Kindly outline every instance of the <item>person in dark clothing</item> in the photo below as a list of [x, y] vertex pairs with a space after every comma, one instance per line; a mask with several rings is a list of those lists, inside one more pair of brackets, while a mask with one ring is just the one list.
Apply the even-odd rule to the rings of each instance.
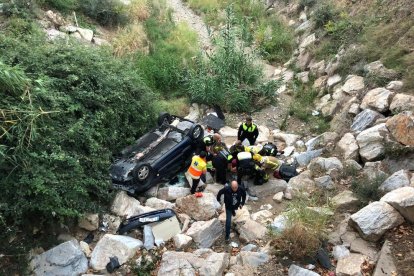
[[244, 189], [238, 185], [237, 181], [233, 180], [230, 186], [227, 186], [220, 190], [217, 195], [217, 201], [221, 202], [221, 196], [224, 195], [224, 201], [226, 213], [225, 234], [225, 239], [227, 243], [230, 237], [231, 221], [231, 217], [236, 215], [236, 211], [239, 207], [241, 210], [245, 203], [246, 199], [246, 193]]
[[252, 123], [252, 118], [249, 116], [246, 117], [246, 122], [241, 124], [239, 127], [238, 134], [238, 140], [242, 142], [246, 139], [249, 141], [250, 145], [254, 145], [259, 134], [258, 128], [256, 124]]
[[233, 157], [230, 153], [226, 148], [224, 148], [216, 154], [212, 159], [212, 165], [215, 170], [216, 182], [224, 185], [225, 184], [227, 183], [227, 172], [229, 165], [232, 161]]

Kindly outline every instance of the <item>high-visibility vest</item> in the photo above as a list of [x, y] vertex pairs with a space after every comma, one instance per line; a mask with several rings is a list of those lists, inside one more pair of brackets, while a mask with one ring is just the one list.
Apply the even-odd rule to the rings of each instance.
[[263, 146], [259, 144], [260, 145], [252, 146], [245, 146], [245, 151], [248, 152], [255, 154], [258, 154], [263, 148]]
[[233, 158], [233, 157], [230, 152], [226, 149], [223, 149], [218, 153], [225, 158], [226, 158], [227, 161], [231, 161]]
[[243, 126], [243, 130], [252, 133], [250, 132], [254, 132], [254, 130], [255, 130], [257, 126], [254, 124], [253, 124], [249, 127], [245, 124], [247, 123], [243, 123], [242, 128]]
[[196, 155], [196, 156], [193, 157], [192, 160], [191, 164], [188, 170], [188, 172], [193, 179], [199, 179], [200, 177], [206, 170], [207, 165], [206, 160]]

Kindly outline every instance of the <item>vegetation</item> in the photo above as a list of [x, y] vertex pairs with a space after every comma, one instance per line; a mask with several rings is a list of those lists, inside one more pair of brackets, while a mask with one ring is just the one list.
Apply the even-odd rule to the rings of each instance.
[[376, 176], [378, 177], [373, 178], [363, 175], [353, 178], [353, 180], [351, 184], [351, 188], [357, 196], [361, 202], [363, 206], [367, 205], [373, 201], [377, 201], [381, 198], [381, 194], [378, 188], [385, 181], [385, 177], [381, 176]]

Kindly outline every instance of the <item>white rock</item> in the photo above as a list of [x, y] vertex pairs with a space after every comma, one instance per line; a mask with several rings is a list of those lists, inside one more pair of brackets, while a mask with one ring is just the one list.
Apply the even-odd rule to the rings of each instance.
[[155, 209], [163, 209], [170, 208], [170, 209], [174, 207], [175, 205], [172, 203], [165, 200], [159, 199], [155, 197], [151, 197], [153, 198], [149, 198], [145, 203], [146, 206]]
[[373, 110], [369, 109], [365, 109], [356, 116], [351, 126], [351, 129], [356, 132], [365, 130], [366, 128], [370, 127], [379, 119], [384, 117], [383, 115]]
[[318, 157], [322, 154], [323, 150], [324, 149], [320, 149], [316, 150], [313, 150], [298, 154], [299, 155], [294, 156], [299, 166], [307, 166], [313, 159]]
[[[236, 216], [234, 217], [232, 217], [232, 225], [235, 225], [239, 223], [243, 223], [244, 222], [251, 219], [250, 216], [249, 210], [247, 208], [244, 208], [236, 210]], [[224, 223], [226, 221], [226, 217], [225, 208], [223, 205], [223, 211], [220, 215], [218, 219], [219, 219], [219, 221]]]
[[350, 251], [343, 245], [335, 245], [332, 251], [332, 255], [334, 256], [335, 260], [338, 260], [346, 257], [350, 255]]
[[323, 60], [319, 62], [311, 62], [309, 65], [310, 72], [314, 75], [318, 77], [324, 74], [325, 72], [325, 60]]
[[236, 224], [236, 229], [240, 236], [239, 237], [241, 241], [248, 242], [259, 240], [263, 239], [266, 234], [267, 230], [267, 228], [261, 224], [255, 221], [250, 219], [251, 220], [247, 220], [243, 223], [240, 223]]
[[319, 110], [320, 110], [326, 106], [331, 102], [332, 98], [333, 97], [329, 94], [324, 95], [322, 98], [319, 99], [317, 104], [316, 105], [316, 109]]
[[271, 224], [270, 225], [271, 229], [276, 232], [280, 232], [279, 233], [286, 229], [288, 225], [288, 213], [285, 212], [275, 217], [275, 218]]
[[385, 202], [373, 202], [360, 210], [356, 213], [352, 215], [349, 221], [350, 225], [357, 229], [361, 236], [363, 238], [370, 241], [377, 241], [382, 237], [384, 233], [393, 228], [403, 223], [404, 219], [392, 206]]
[[309, 81], [309, 72], [307, 71], [299, 73], [296, 76], [298, 80], [299, 80], [303, 83], [308, 83]]
[[178, 198], [184, 197], [190, 194], [190, 188], [179, 187], [175, 187], [171, 186], [170, 187], [166, 187], [159, 189], [158, 194], [158, 198], [163, 199], [161, 200], [173, 201], [177, 199]]
[[308, 166], [308, 170], [310, 171], [313, 176], [315, 176], [319, 174], [330, 174], [332, 170], [342, 171], [343, 170], [343, 166], [341, 162], [338, 158], [334, 157], [327, 158], [319, 157], [313, 160], [312, 160]]
[[340, 193], [331, 199], [331, 200], [337, 211], [342, 213], [345, 212], [350, 212], [352, 213], [357, 211], [360, 203], [360, 200], [354, 195], [352, 191], [347, 190]]
[[351, 75], [349, 76], [348, 76], [346, 81], [344, 85], [342, 86], [342, 90], [346, 93], [350, 95], [356, 95], [363, 91], [365, 87], [364, 82], [364, 78], [359, 76]]
[[222, 128], [221, 128], [219, 132], [219, 133], [223, 138], [232, 137], [237, 137], [238, 130], [227, 126], [226, 126]]
[[277, 129], [273, 131], [273, 136], [275, 140], [278, 140], [283, 142], [287, 145], [285, 146], [294, 146], [295, 142], [300, 138], [300, 136], [293, 134], [288, 134], [281, 131]]
[[99, 215], [97, 214], [86, 214], [80, 219], [78, 224], [80, 228], [90, 231], [94, 231], [98, 229], [99, 225]]
[[241, 251], [237, 257], [237, 263], [238, 263], [244, 266], [257, 267], [265, 263], [269, 260], [269, 258], [268, 254], [262, 252], [242, 251]]
[[382, 197], [380, 201], [385, 202], [389, 204], [399, 211], [402, 216], [407, 220], [412, 223], [414, 223], [414, 187], [403, 187], [394, 190], [388, 193], [383, 197]]
[[383, 123], [370, 128], [363, 131], [356, 137], [357, 142], [360, 149], [359, 153], [363, 161], [374, 161], [382, 157], [385, 151], [384, 144], [384, 137], [388, 134], [388, 130], [384, 122]]
[[365, 109], [370, 108], [382, 113], [388, 111], [392, 97], [393, 97], [394, 93], [384, 88], [376, 88], [371, 90], [365, 95], [363, 99], [360, 108]]
[[119, 192], [118, 192], [113, 202], [112, 206], [111, 211], [115, 214], [122, 217], [129, 217], [140, 214], [143, 206], [141, 206], [140, 202], [136, 199], [127, 195], [127, 193], [123, 191]]
[[337, 144], [338, 148], [339, 148], [343, 155], [343, 159], [348, 160], [346, 159], [358, 160], [359, 158], [359, 147], [355, 138], [353, 134], [351, 133], [346, 133]]
[[78, 34], [79, 33], [83, 39], [89, 42], [92, 42], [93, 36], [94, 34], [92, 30], [81, 28], [78, 27], [77, 30]]
[[316, 187], [315, 183], [309, 171], [306, 171], [294, 177], [289, 180], [289, 184], [292, 190], [296, 192], [303, 193], [311, 193], [315, 191]]
[[386, 89], [393, 90], [393, 91], [397, 91], [401, 90], [403, 86], [403, 82], [401, 81], [391, 81], [386, 87]]
[[388, 240], [386, 240], [383, 245], [381, 251], [378, 262], [377, 263], [374, 271], [373, 276], [383, 276], [394, 275], [398, 275], [396, 266], [394, 262], [394, 259], [392, 255], [391, 244]]
[[318, 276], [321, 275], [317, 273], [307, 269], [300, 267], [296, 265], [292, 264], [293, 265], [290, 265], [288, 272], [288, 276]]
[[194, 122], [198, 122], [200, 118], [201, 112], [198, 104], [197, 103], [193, 103], [190, 107], [189, 112], [189, 114], [184, 118], [190, 120]]
[[83, 252], [86, 256], [87, 257], [89, 258], [91, 255], [91, 250], [89, 246], [86, 242], [82, 241], [80, 241], [79, 244]]
[[144, 243], [144, 247], [146, 250], [150, 250], [154, 248], [155, 241], [151, 226], [149, 225], [144, 225], [143, 229]]
[[211, 247], [214, 243], [222, 234], [223, 228], [221, 224], [218, 219], [215, 218], [208, 221], [202, 221], [194, 222], [188, 230], [186, 234], [191, 237], [195, 241], [199, 248], [206, 248]]
[[315, 33], [314, 33], [310, 35], [305, 38], [304, 38], [299, 47], [300, 49], [304, 49], [315, 42], [316, 41], [316, 37]]
[[58, 31], [59, 30], [53, 29], [47, 29], [45, 30], [48, 40], [50, 40], [63, 39], [67, 37], [66, 33]]
[[317, 178], [314, 179], [316, 186], [318, 186], [320, 188], [328, 190], [331, 190], [335, 188], [334, 183], [329, 175], [327, 175]]
[[303, 22], [307, 21], [307, 17], [306, 12], [303, 11], [300, 13], [299, 20]]
[[257, 138], [256, 143], [265, 143], [269, 141], [270, 131], [266, 126], [263, 126], [259, 125], [258, 128], [259, 134]]
[[330, 87], [332, 87], [337, 84], [341, 82], [342, 78], [340, 75], [336, 74], [337, 75], [334, 75], [328, 78], [327, 82], [327, 86]]
[[398, 113], [404, 111], [410, 111], [414, 110], [414, 97], [413, 95], [409, 95], [397, 93], [392, 100], [390, 107], [391, 112], [395, 113], [393, 114]]
[[[265, 224], [268, 220], [272, 221], [271, 220], [270, 218], [273, 216], [272, 212], [271, 212], [267, 210], [262, 210], [252, 214], [251, 217], [252, 220], [259, 222], [263, 224]], [[283, 197], [283, 193], [282, 191], [282, 195]]]
[[193, 239], [191, 237], [184, 234], [177, 234], [177, 235], [173, 237], [174, 244], [176, 249], [178, 250], [182, 250], [188, 247], [191, 243]]
[[404, 170], [399, 170], [401, 171], [398, 171], [393, 174], [383, 182], [379, 188], [380, 191], [384, 194], [399, 188], [407, 186], [410, 186], [410, 177], [409, 172]]
[[270, 210], [274, 207], [270, 204], [265, 204], [260, 206], [260, 210]]
[[99, 241], [96, 245], [91, 255], [90, 266], [95, 270], [101, 270], [105, 269], [106, 265], [110, 261], [110, 257], [116, 256], [120, 264], [122, 265], [135, 255], [136, 251], [143, 246], [143, 243], [139, 240], [126, 236], [107, 234], [105, 234]]
[[311, 139], [305, 143], [306, 147], [307, 147], [307, 151], [311, 151], [317, 149], [322, 149], [326, 147], [330, 144], [334, 143], [337, 139], [338, 138], [338, 134], [334, 132], [326, 132], [324, 133]]
[[327, 82], [328, 76], [322, 76], [318, 78], [314, 81], [313, 88], [320, 90], [321, 90], [325, 88]]
[[217, 201], [216, 196], [211, 193], [203, 193], [203, 197], [198, 198], [192, 195], [188, 195], [188, 196], [177, 199], [176, 204], [177, 208], [183, 210], [191, 217], [196, 220], [201, 221], [205, 221], [210, 219], [216, 215], [221, 208], [221, 204]]
[[275, 194], [273, 198], [274, 201], [278, 203], [281, 203], [283, 200], [284, 192], [279, 192]]
[[358, 253], [363, 255], [369, 258], [371, 261], [376, 262], [378, 258], [378, 251], [376, 248], [376, 244], [364, 240], [358, 237], [351, 241], [350, 250], [353, 253]]
[[362, 275], [361, 271], [362, 269], [362, 265], [365, 261], [365, 257], [363, 255], [359, 254], [353, 254], [353, 253], [348, 256], [339, 260], [337, 264], [336, 271], [336, 275], [339, 276], [353, 276]]
[[360, 113], [360, 105], [357, 103], [353, 103], [352, 105], [351, 103], [350, 109], [349, 107], [348, 113], [355, 116], [356, 115]]

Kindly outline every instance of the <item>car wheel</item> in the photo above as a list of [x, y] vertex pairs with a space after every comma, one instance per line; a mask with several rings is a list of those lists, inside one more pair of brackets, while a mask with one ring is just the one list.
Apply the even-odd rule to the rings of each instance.
[[170, 124], [172, 121], [172, 117], [169, 113], [165, 112], [164, 112], [160, 114], [157, 121], [159, 127], [160, 126], [161, 126], [165, 124]]
[[142, 182], [148, 179], [148, 178], [151, 173], [151, 167], [148, 165], [145, 164], [140, 166], [135, 170], [135, 176], [139, 182]]
[[190, 138], [194, 140], [198, 140], [202, 138], [204, 133], [204, 131], [201, 125], [195, 124], [190, 129], [189, 134]]

